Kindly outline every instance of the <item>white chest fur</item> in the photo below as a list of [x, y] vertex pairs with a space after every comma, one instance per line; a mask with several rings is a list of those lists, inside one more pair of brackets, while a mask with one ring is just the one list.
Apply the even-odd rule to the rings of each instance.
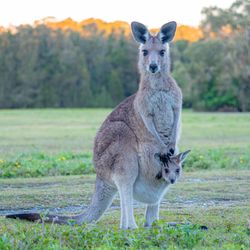
[[167, 182], [160, 180], [155, 180], [155, 182], [150, 182], [142, 178], [138, 178], [134, 184], [134, 188], [133, 193], [134, 199], [140, 202], [148, 204], [155, 204], [159, 203], [162, 198], [166, 192], [168, 188], [168, 186]]

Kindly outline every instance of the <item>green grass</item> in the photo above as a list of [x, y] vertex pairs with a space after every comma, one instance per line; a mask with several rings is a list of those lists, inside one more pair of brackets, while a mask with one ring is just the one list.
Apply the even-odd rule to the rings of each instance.
[[[64, 226], [32, 223], [7, 219], [0, 217], [0, 249], [123, 249], [127, 248], [132, 249], [212, 249], [250, 249], [250, 230], [247, 225], [250, 218], [250, 170], [234, 171], [212, 170], [214, 171], [197, 171], [185, 173], [178, 184], [172, 186], [162, 202], [160, 215], [161, 219], [152, 229], [143, 229], [144, 217], [144, 205], [136, 204], [135, 214], [139, 229], [132, 231], [122, 231], [118, 229], [120, 213], [118, 196], [114, 201], [112, 206], [97, 224], [78, 226]], [[94, 187], [94, 175], [88, 176], [78, 176], [19, 179], [0, 179], [0, 205], [2, 213], [12, 207], [12, 212], [25, 209], [38, 209], [38, 211], [48, 211], [71, 214], [79, 212], [82, 208], [81, 206], [89, 203]], [[180, 226], [173, 228], [167, 226], [167, 221], [176, 221], [190, 224]], [[206, 225], [209, 229], [205, 231], [198, 229], [202, 225]]]
[[12, 157], [22, 153], [41, 152], [45, 152], [49, 154], [60, 153], [63, 151], [69, 151], [81, 153], [92, 152], [93, 141], [95, 134], [102, 122], [110, 111], [111, 110], [95, 109], [43, 109], [41, 110], [0, 110], [0, 158]]
[[[92, 151], [94, 137], [99, 127], [111, 110], [105, 109], [44, 109], [40, 110], [0, 110], [0, 155], [2, 158], [16, 156], [17, 154], [35, 152], [44, 152], [51, 154], [65, 152], [84, 153]], [[235, 149], [237, 153], [244, 153], [245, 149], [250, 147], [250, 113], [196, 113], [189, 111], [184, 111], [182, 122], [182, 134], [180, 144], [182, 148], [190, 148], [196, 150], [212, 148], [228, 148]]]
[[[55, 176], [64, 175], [90, 174], [95, 172], [92, 162], [92, 153], [79, 153], [65, 152], [50, 154], [48, 153], [34, 152], [32, 153], [25, 153], [9, 158], [0, 160], [0, 178], [23, 177]], [[197, 169], [250, 169], [250, 150], [246, 149], [243, 153], [235, 153], [233, 149], [224, 148], [220, 149], [209, 149], [193, 150], [192, 152], [184, 164], [185, 171], [193, 171]]]
[[[0, 178], [13, 177], [33, 177], [53, 175], [68, 175], [92, 173], [94, 172], [91, 162], [94, 137], [98, 129], [110, 110], [104, 109], [46, 109], [41, 110], [0, 110]], [[189, 111], [183, 111], [183, 117], [182, 134], [180, 145], [182, 150], [193, 149], [186, 163], [186, 170], [203, 169], [218, 169], [222, 168], [229, 169], [250, 169], [250, 113], [196, 113]]]

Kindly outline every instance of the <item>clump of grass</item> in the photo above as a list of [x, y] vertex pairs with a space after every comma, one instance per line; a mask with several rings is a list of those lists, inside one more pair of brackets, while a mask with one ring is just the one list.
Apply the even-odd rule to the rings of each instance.
[[1, 159], [0, 164], [0, 177], [8, 178], [13, 177], [34, 177], [49, 176], [66, 175], [70, 175], [89, 174], [94, 173], [94, 169], [92, 163], [92, 158], [91, 154], [76, 154], [68, 152], [52, 155], [50, 155], [43, 153], [22, 154], [11, 160], [7, 160]]
[[231, 149], [210, 149], [206, 150], [196, 150], [192, 151], [190, 155], [187, 158], [184, 164], [185, 164], [185, 170], [190, 171], [197, 169], [249, 169], [250, 167], [250, 150], [248, 149], [243, 152], [244, 153], [235, 152]]

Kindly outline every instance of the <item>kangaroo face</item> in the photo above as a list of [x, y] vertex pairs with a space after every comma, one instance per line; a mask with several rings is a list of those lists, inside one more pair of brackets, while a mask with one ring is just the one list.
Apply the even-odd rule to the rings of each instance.
[[145, 73], [156, 74], [162, 71], [168, 71], [170, 67], [169, 62], [169, 47], [168, 43], [171, 42], [174, 37], [176, 29], [176, 22], [171, 22], [164, 24], [161, 28], [159, 32], [156, 36], [151, 35], [146, 26], [140, 23], [136, 22], [132, 22], [131, 26], [133, 35], [135, 40], [140, 44], [139, 65], [139, 69], [141, 73]]
[[174, 184], [177, 181], [181, 174], [182, 170], [182, 164], [185, 159], [189, 153], [191, 151], [189, 150], [174, 156], [169, 157], [166, 155], [162, 155], [164, 156], [157, 154], [155, 155], [156, 159], [161, 162], [162, 167], [161, 171], [157, 174], [156, 178], [159, 179], [163, 178], [166, 182], [170, 184]]
[[145, 43], [140, 46], [139, 59], [139, 67], [141, 71], [147, 72], [151, 74], [156, 74], [160, 72], [161, 72], [161, 70], [165, 71], [165, 67], [168, 66], [169, 61], [168, 56], [169, 58], [169, 48], [168, 44], [163, 44], [159, 38], [155, 36], [151, 36]]
[[162, 176], [164, 180], [170, 184], [174, 184], [180, 176], [182, 171], [182, 167], [180, 162], [179, 164], [176, 160], [177, 159], [170, 159], [168, 163], [169, 164], [165, 164], [162, 170]]

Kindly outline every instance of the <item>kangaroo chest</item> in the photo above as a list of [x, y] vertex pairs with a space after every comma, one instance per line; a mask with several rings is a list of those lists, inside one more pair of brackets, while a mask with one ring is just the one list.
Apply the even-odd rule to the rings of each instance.
[[135, 200], [136, 200], [143, 203], [150, 204], [154, 204], [159, 203], [162, 198], [167, 190], [167, 188], [168, 186], [166, 182], [162, 182], [156, 183], [149, 181], [148, 180], [141, 177], [139, 177], [134, 184], [133, 196]]
[[174, 113], [175, 99], [173, 95], [169, 92], [165, 91], [157, 91], [148, 97], [148, 108], [149, 114], [151, 114], [153, 118], [154, 124], [157, 131], [163, 138], [164, 141], [168, 139], [170, 134], [171, 134], [174, 122]]

